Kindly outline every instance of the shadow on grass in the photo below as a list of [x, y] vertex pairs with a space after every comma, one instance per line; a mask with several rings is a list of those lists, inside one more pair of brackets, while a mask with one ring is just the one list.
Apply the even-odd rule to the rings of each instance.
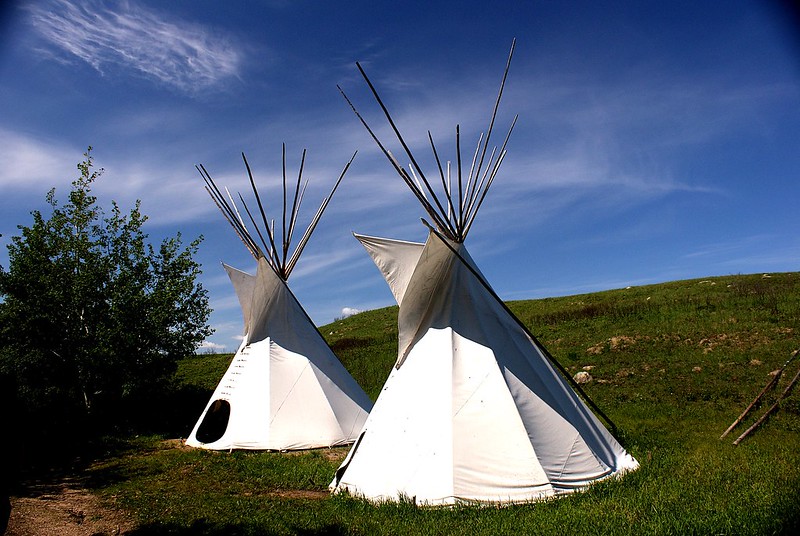
[[196, 421], [200, 416], [212, 393], [211, 391], [194, 385], [181, 385], [156, 397], [145, 400], [134, 401], [125, 408], [126, 431], [131, 434], [156, 434], [168, 437], [187, 437]]
[[134, 451], [140, 452], [143, 447], [134, 440], [139, 436], [155, 435], [178, 439], [187, 437], [212, 392], [195, 386], [182, 385], [149, 399], [130, 401], [102, 415], [96, 415], [91, 419], [38, 419], [33, 433], [25, 434], [8, 459], [16, 460], [13, 473], [5, 476], [13, 495], [24, 497], [34, 497], [53, 492], [66, 486], [74, 485], [91, 488], [103, 487], [125, 479], [125, 475], [111, 469], [87, 473], [86, 469], [97, 462], [117, 458]]
[[[277, 534], [284, 534], [286, 531], [274, 532], [250, 525], [221, 524], [211, 523], [205, 520], [197, 520], [188, 527], [184, 527], [171, 524], [151, 524], [145, 525], [126, 533], [130, 536], [164, 536], [168, 535], [187, 536], [270, 536]], [[295, 527], [291, 530], [295, 534], [303, 536], [345, 536], [351, 533], [347, 528], [339, 524], [331, 524], [315, 529], [299, 528]]]

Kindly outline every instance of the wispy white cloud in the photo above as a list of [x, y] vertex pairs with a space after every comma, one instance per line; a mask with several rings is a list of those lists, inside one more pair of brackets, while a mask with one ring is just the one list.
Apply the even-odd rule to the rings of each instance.
[[[305, 284], [313, 281], [313, 276], [321, 272], [329, 273], [333, 270], [342, 269], [348, 266], [360, 252], [354, 248], [336, 250], [325, 247], [325, 251], [305, 251], [302, 257], [298, 262], [295, 269], [292, 273], [291, 284], [300, 288]], [[328, 233], [321, 232], [315, 238], [317, 242], [322, 242]]]
[[[694, 78], [665, 78], [654, 73], [635, 72], [623, 80], [594, 80], [589, 73], [571, 78], [555, 72], [544, 73], [512, 66], [512, 77], [498, 117], [494, 141], [500, 143], [513, 113], [521, 116], [509, 146], [509, 153], [477, 221], [481, 227], [533, 226], [579, 205], [583, 214], [624, 210], [670, 196], [726, 196], [731, 182], [700, 163], [703, 153], [726, 143], [746, 126], [747, 136], [769, 136], [770, 127], [760, 117], [799, 89], [786, 81], [741, 81], [723, 69]], [[486, 128], [499, 79], [464, 85], [463, 80], [432, 80], [422, 75], [404, 89], [413, 93], [404, 97], [382, 79], [378, 66], [370, 67], [370, 75], [379, 81], [378, 90], [427, 175], [438, 177], [427, 139], [427, 130], [432, 130], [442, 161], [455, 161], [454, 125], [461, 124], [462, 156], [467, 168], [479, 133]], [[401, 163], [408, 162], [371, 96], [354, 80], [345, 88], [383, 143], [387, 144]], [[402, 183], [395, 175], [385, 183], [395, 182], [391, 194], [388, 184], [362, 181], [375, 194], [372, 199], [358, 198], [366, 206], [387, 206]], [[374, 177], [381, 171], [393, 175], [387, 162], [374, 161], [368, 156], [378, 150], [362, 129], [362, 151], [371, 168], [361, 171], [361, 178]], [[509, 219], [508, 214], [519, 214], [525, 217]], [[358, 140], [351, 123], [351, 139]], [[424, 93], [414, 92], [415, 87], [425, 88]]]
[[198, 24], [176, 20], [168, 20], [164, 14], [125, 0], [109, 4], [88, 0], [70, 2], [56, 0], [48, 4], [36, 5], [30, 8], [31, 21], [36, 32], [59, 51], [87, 63], [100, 73], [107, 73], [118, 67], [131, 70], [167, 86], [189, 93], [213, 87], [230, 78], [238, 75], [243, 59], [231, 39]]
[[[144, 213], [150, 215], [150, 223], [161, 226], [209, 219], [216, 210], [201, 187], [201, 181], [196, 171], [187, 163], [172, 161], [168, 152], [157, 158], [144, 160], [122, 153], [114, 157], [103, 151], [94, 149], [93, 153], [95, 170], [104, 169], [102, 176], [92, 187], [104, 208], [112, 198], [126, 211], [138, 199], [142, 200]], [[63, 198], [74, 180], [80, 175], [75, 165], [82, 160], [86, 149], [0, 127], [0, 187], [6, 194], [28, 198], [43, 199], [48, 189], [55, 188], [57, 200]]]
[[44, 140], [16, 131], [5, 129], [0, 125], [0, 163], [0, 186], [6, 193], [11, 191], [28, 193], [37, 192], [45, 193], [46, 189], [55, 186], [54, 180], [63, 179], [66, 185], [69, 179], [77, 178], [78, 173], [75, 167], [81, 156], [81, 152], [58, 142]]
[[797, 260], [800, 256], [800, 242], [794, 234], [773, 233], [763, 233], [746, 236], [740, 236], [733, 240], [726, 238], [716, 243], [705, 244], [698, 248], [685, 254], [683, 257], [687, 262], [713, 264], [724, 267], [732, 272], [742, 272], [772, 270], [787, 266], [796, 266]]

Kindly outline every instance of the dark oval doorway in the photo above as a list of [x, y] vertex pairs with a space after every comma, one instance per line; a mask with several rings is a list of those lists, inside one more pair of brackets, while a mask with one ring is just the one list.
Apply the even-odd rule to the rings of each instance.
[[212, 443], [220, 439], [224, 434], [227, 428], [230, 416], [230, 403], [226, 400], [218, 399], [213, 402], [206, 413], [197, 431], [196, 436], [197, 440], [202, 443]]

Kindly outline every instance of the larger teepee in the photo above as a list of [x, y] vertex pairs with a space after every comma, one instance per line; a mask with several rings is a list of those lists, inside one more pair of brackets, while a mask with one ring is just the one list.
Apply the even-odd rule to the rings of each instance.
[[420, 504], [450, 504], [470, 501], [501, 503], [530, 501], [575, 491], [596, 481], [638, 466], [575, 392], [568, 376], [558, 373], [556, 362], [494, 293], [462, 244], [505, 154], [505, 144], [485, 161], [497, 104], [485, 139], [478, 143], [470, 173], [462, 178], [459, 161], [457, 185], [438, 167], [444, 193], [433, 189], [408, 149], [371, 83], [373, 92], [413, 165], [410, 175], [372, 134], [376, 141], [434, 221], [425, 244], [356, 235], [384, 275], [399, 305], [399, 346], [397, 360], [355, 445], [337, 472], [330, 488], [377, 501], [411, 500]]
[[302, 163], [288, 217], [285, 170], [284, 181], [282, 240], [267, 222], [262, 203], [248, 166], [251, 185], [262, 217], [262, 230], [241, 196], [241, 204], [260, 240], [256, 241], [231, 196], [222, 194], [203, 166], [198, 168], [205, 180], [208, 192], [257, 261], [256, 276], [225, 266], [241, 305], [245, 323], [244, 338], [231, 363], [187, 440], [187, 445], [216, 450], [241, 449], [276, 450], [296, 450], [353, 443], [363, 425], [371, 407], [371, 401], [330, 349], [287, 285], [287, 280], [304, 247], [350, 164], [348, 162], [330, 194], [325, 198], [291, 256], [290, 245], [305, 185], [301, 189]]

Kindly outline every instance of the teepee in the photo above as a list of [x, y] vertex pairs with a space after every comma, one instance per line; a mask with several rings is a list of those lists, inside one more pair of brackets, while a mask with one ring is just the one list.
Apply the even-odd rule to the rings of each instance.
[[[532, 501], [576, 491], [596, 481], [636, 468], [639, 464], [622, 447], [574, 390], [579, 388], [554, 359], [494, 293], [462, 244], [504, 157], [506, 142], [485, 161], [489, 139], [508, 70], [507, 66], [486, 138], [479, 141], [469, 174], [462, 177], [459, 158], [457, 185], [438, 165], [443, 191], [434, 190], [415, 160], [369, 80], [368, 84], [412, 163], [410, 173], [401, 167], [362, 118], [361, 120], [434, 222], [424, 244], [357, 235], [386, 279], [399, 306], [399, 343], [397, 360], [357, 440], [330, 484], [334, 492], [344, 491], [375, 501], [413, 500], [417, 504], [452, 504], [460, 502], [512, 503]], [[434, 156], [440, 161], [431, 137]]]
[[293, 253], [289, 255], [291, 241], [306, 184], [301, 187], [304, 151], [288, 219], [284, 146], [283, 157], [283, 214], [282, 237], [269, 225], [247, 161], [243, 156], [262, 221], [263, 232], [240, 194], [241, 204], [260, 241], [255, 240], [230, 193], [223, 195], [203, 166], [197, 167], [206, 182], [206, 189], [247, 248], [257, 260], [255, 277], [224, 264], [240, 303], [245, 324], [243, 341], [186, 442], [190, 446], [218, 450], [241, 449], [272, 450], [291, 450], [317, 448], [352, 443], [362, 428], [372, 404], [369, 398], [335, 356], [287, 285], [288, 278], [309, 238], [352, 161], [348, 162], [330, 193], [323, 201]]

